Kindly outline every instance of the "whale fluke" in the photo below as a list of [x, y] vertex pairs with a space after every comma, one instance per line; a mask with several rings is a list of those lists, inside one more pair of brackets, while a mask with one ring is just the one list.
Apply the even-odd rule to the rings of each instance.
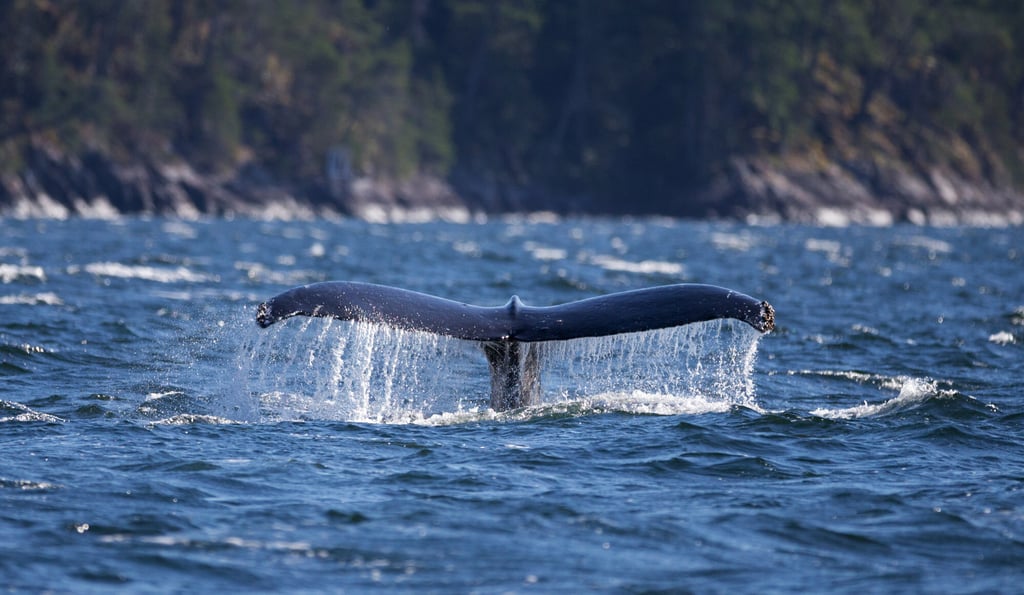
[[407, 330], [423, 331], [471, 341], [511, 340], [525, 342], [561, 340], [653, 330], [722, 318], [734, 318], [745, 322], [761, 332], [771, 331], [774, 326], [774, 311], [769, 304], [732, 290], [709, 285], [691, 284], [669, 285], [611, 294], [549, 307], [526, 307], [516, 295], [503, 307], [482, 307], [388, 286], [354, 282], [330, 281], [295, 287], [259, 305], [256, 318], [259, 326], [266, 327], [280, 320], [295, 316], [331, 317], [346, 320], [377, 323]]
[[740, 319], [762, 333], [774, 329], [774, 310], [769, 303], [726, 288], [699, 284], [677, 284], [617, 293], [546, 307], [527, 307], [515, 295], [502, 307], [482, 307], [388, 286], [354, 282], [331, 281], [296, 287], [274, 297], [257, 307], [256, 322], [264, 328], [292, 316], [328, 317], [387, 325], [401, 329], [427, 332], [481, 343], [491, 369], [492, 409], [503, 410], [529, 405], [539, 394], [537, 351], [522, 343], [555, 341], [647, 331], [724, 318]]

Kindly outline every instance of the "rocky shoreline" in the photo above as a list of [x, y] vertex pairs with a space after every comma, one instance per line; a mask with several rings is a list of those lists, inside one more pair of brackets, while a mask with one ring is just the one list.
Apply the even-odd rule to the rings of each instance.
[[[294, 183], [277, 180], [257, 166], [249, 165], [227, 173], [203, 174], [183, 161], [116, 160], [94, 149], [75, 156], [36, 145], [25, 152], [24, 166], [16, 173], [0, 174], [0, 216], [22, 218], [116, 217], [122, 215], [160, 215], [191, 219], [208, 216], [301, 219], [324, 217], [354, 217], [376, 222], [443, 220], [468, 222], [503, 213], [549, 211], [562, 215], [636, 214], [767, 222], [792, 222], [822, 225], [889, 225], [905, 222], [922, 225], [1018, 226], [1024, 224], [1024, 194], [1020, 190], [974, 181], [938, 167], [924, 170], [899, 163], [832, 162], [816, 163], [800, 159], [734, 158], [717, 178], [679, 204], [656, 213], [605, 213], [589, 208], [585, 199], [547, 201], [542, 193], [502, 184], [487, 177], [454, 174], [450, 181], [420, 174], [401, 181], [353, 176], [327, 182]], [[571, 208], [552, 208], [552, 204], [571, 204]]]
[[77, 217], [110, 218], [122, 215], [157, 215], [193, 219], [206, 216], [221, 217], [250, 217], [266, 219], [303, 219], [350, 216], [375, 221], [388, 221], [405, 218], [422, 219], [446, 218], [467, 219], [469, 210], [447, 184], [435, 178], [417, 176], [399, 183], [355, 178], [331, 189], [325, 184], [304, 184], [279, 181], [259, 167], [250, 165], [228, 172], [205, 174], [183, 161], [156, 162], [146, 159], [120, 161], [94, 150], [72, 157], [54, 149], [33, 147], [26, 152], [25, 166], [16, 174], [0, 174], [0, 216], [19, 218], [62, 218]]
[[996, 186], [984, 181], [970, 181], [950, 170], [938, 167], [918, 169], [899, 162], [881, 164], [866, 162], [835, 162], [812, 164], [800, 159], [738, 159], [732, 160], [726, 174], [707, 189], [701, 201], [706, 208], [706, 214], [753, 220], [781, 221], [823, 225], [859, 224], [881, 226], [903, 223], [926, 225], [1018, 226], [1024, 224], [1024, 194], [1018, 189]]

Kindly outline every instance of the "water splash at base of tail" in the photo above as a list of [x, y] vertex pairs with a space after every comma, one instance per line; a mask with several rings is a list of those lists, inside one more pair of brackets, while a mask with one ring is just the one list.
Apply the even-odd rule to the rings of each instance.
[[251, 421], [330, 420], [372, 423], [423, 423], [440, 425], [494, 418], [522, 419], [526, 416], [564, 415], [566, 406], [580, 414], [611, 411], [658, 414], [696, 413], [727, 410], [735, 405], [756, 409], [753, 373], [760, 333], [745, 324], [729, 320], [715, 320], [653, 331], [525, 344], [539, 360], [541, 394], [531, 407], [516, 412], [497, 414], [488, 407], [489, 386], [481, 343], [369, 323], [312, 318], [300, 324], [281, 325], [268, 331], [248, 333], [239, 355], [240, 398], [229, 415]]

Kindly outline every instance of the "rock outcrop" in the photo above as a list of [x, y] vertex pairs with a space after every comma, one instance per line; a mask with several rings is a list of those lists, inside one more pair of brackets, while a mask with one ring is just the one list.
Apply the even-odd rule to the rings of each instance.
[[[545, 210], [563, 213], [597, 214], [584, 197], [545, 199], [542, 192], [499, 184], [493, 177], [456, 174], [450, 182], [423, 174], [400, 181], [351, 175], [322, 182], [293, 182], [278, 180], [262, 168], [250, 164], [227, 173], [203, 174], [183, 161], [117, 160], [96, 149], [73, 156], [45, 146], [33, 145], [25, 151], [23, 167], [15, 173], [0, 174], [0, 215], [22, 218], [115, 217], [124, 214], [163, 215], [187, 218], [206, 216], [239, 216], [280, 219], [350, 216], [377, 222], [439, 219], [468, 222], [483, 214]], [[691, 196], [684, 196], [658, 214], [760, 221], [784, 221], [831, 225], [859, 224], [888, 225], [899, 222], [939, 225], [1024, 225], [1024, 195], [1018, 190], [970, 180], [941, 167], [917, 168], [898, 162], [816, 162], [801, 158], [746, 157], [732, 159], [721, 175]]]
[[305, 184], [278, 180], [260, 167], [249, 165], [230, 172], [204, 174], [182, 161], [155, 162], [149, 159], [118, 160], [93, 149], [80, 155], [68, 155], [52, 148], [33, 146], [26, 151], [23, 167], [16, 173], [0, 174], [0, 215], [22, 218], [115, 217], [122, 214], [163, 215], [187, 218], [206, 216], [241, 216], [278, 219], [305, 219], [327, 216], [353, 216], [375, 221], [418, 220], [442, 218], [464, 221], [470, 219], [471, 211], [445, 181], [428, 176], [415, 176], [400, 182], [353, 177], [340, 186], [312, 183]]
[[786, 221], [830, 225], [860, 224], [885, 225], [901, 222], [935, 225], [953, 225], [958, 224], [999, 226], [1024, 224], [1024, 193], [1012, 188], [1000, 188], [985, 182], [972, 182], [953, 172], [936, 167], [922, 171], [897, 162], [882, 165], [866, 162], [814, 164], [796, 159], [734, 158], [724, 174], [702, 191], [694, 206], [698, 215], [751, 220]]

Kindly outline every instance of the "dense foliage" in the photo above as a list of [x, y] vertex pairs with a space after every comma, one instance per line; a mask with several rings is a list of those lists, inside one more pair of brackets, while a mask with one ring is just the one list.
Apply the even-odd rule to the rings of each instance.
[[969, 176], [1020, 182], [1024, 177], [1024, 2], [992, 0], [716, 0], [685, 2], [670, 0], [306, 0], [298, 3], [245, 0], [8, 0], [0, 3], [0, 156], [14, 168], [19, 145], [42, 140], [70, 150], [91, 145], [121, 155], [181, 156], [210, 171], [254, 160], [286, 178], [321, 176], [328, 151], [343, 147], [359, 172], [372, 175], [468, 172], [503, 182], [614, 201], [614, 197], [641, 196], [652, 202], [679, 201], [736, 155], [819, 155], [831, 160], [891, 158], [944, 163]]

